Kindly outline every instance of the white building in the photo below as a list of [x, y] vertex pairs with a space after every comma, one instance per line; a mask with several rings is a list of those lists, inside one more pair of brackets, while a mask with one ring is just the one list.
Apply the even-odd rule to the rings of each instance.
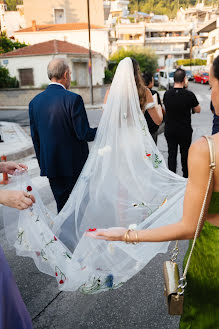
[[[72, 80], [76, 86], [89, 86], [89, 72], [88, 68], [89, 54], [88, 49], [65, 41], [52, 40], [46, 42], [40, 43], [15, 50], [1, 55], [0, 58], [0, 64], [8, 69], [11, 76], [15, 76], [19, 81], [21, 87], [34, 87], [39, 88], [50, 82], [47, 75], [47, 65], [54, 57], [64, 57], [68, 60], [72, 74]], [[104, 73], [106, 65], [106, 58], [99, 53], [93, 52], [92, 61], [92, 69], [93, 85], [103, 85]]]
[[[87, 48], [89, 48], [88, 27], [88, 23], [75, 23], [57, 24], [37, 25], [36, 21], [32, 21], [32, 26], [15, 32], [14, 34], [15, 38], [21, 42], [32, 45], [38, 43], [56, 39], [56, 40], [65, 41]], [[107, 29], [102, 26], [92, 25], [91, 26], [91, 47], [93, 51], [100, 53], [105, 57], [108, 58], [109, 54], [108, 41], [108, 33]]]
[[207, 56], [207, 65], [213, 64], [212, 63], [215, 57], [217, 57], [219, 54], [219, 18], [218, 18], [211, 21], [209, 22], [197, 32], [201, 33], [200, 34], [204, 33], [208, 33], [208, 36], [202, 46], [201, 51], [202, 54], [206, 54]]
[[119, 48], [124, 47], [122, 48], [136, 47], [138, 46], [152, 48], [158, 56], [158, 63], [160, 67], [166, 66], [166, 60], [171, 58], [171, 64], [178, 59], [183, 59], [189, 57], [190, 49], [190, 32], [192, 27], [188, 24], [182, 24], [174, 22], [169, 22], [151, 23], [139, 22], [141, 23], [119, 24], [116, 25], [116, 41], [113, 42], [112, 47], [112, 52], [114, 52]]
[[103, 0], [104, 10], [104, 15], [105, 21], [107, 25], [115, 24], [116, 23], [118, 18], [125, 17], [129, 14], [128, 6], [130, 1], [128, 0], [117, 0], [113, 1], [105, 0], [104, 2]]
[[15, 30], [16, 31], [17, 30], [25, 27], [25, 22], [23, 10], [23, 6], [17, 6], [18, 11], [7, 11], [7, 6], [5, 3], [5, 1], [0, 0], [0, 30], [1, 32], [5, 31], [8, 37], [14, 36], [13, 35]]

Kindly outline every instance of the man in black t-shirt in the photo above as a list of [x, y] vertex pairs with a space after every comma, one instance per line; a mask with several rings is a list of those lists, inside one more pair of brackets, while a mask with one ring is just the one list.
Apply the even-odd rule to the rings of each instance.
[[[146, 85], [150, 90], [152, 94], [153, 95], [157, 94], [157, 102], [161, 107], [162, 108], [162, 105], [159, 93], [155, 90], [152, 89], [154, 85], [154, 79], [152, 73], [148, 72], [144, 72], [143, 77]], [[146, 110], [144, 115], [147, 122], [149, 131], [152, 136], [152, 137], [154, 140], [155, 144], [157, 144], [157, 138], [159, 125], [155, 124], [150, 115]]]
[[165, 120], [165, 136], [167, 141], [168, 147], [168, 166], [171, 171], [176, 172], [177, 160], [178, 144], [180, 148], [183, 176], [188, 178], [188, 168], [187, 164], [188, 152], [192, 139], [192, 134], [193, 130], [191, 124], [191, 112], [196, 113], [200, 113], [201, 109], [198, 101], [194, 93], [190, 91], [185, 88], [187, 83], [185, 70], [181, 69], [177, 69], [174, 74], [174, 88], [171, 89], [165, 92], [163, 102], [165, 106], [166, 113]]

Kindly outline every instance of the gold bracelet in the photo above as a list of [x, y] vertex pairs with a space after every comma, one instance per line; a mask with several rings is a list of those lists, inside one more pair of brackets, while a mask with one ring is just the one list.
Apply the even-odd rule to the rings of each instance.
[[[134, 245], [138, 243], [139, 241], [138, 236], [138, 232], [135, 230], [128, 229], [125, 234], [124, 239], [127, 244], [130, 243], [134, 244]], [[137, 240], [133, 242], [129, 242], [130, 239], [129, 232], [135, 232], [136, 239]]]
[[130, 230], [129, 229], [125, 232], [124, 239], [125, 243], [128, 243], [127, 238], [129, 237], [128, 234]]
[[136, 241], [132, 242], [132, 244], [136, 245], [139, 241], [138, 237], [138, 233], [137, 230], [133, 230], [133, 232], [135, 232]]

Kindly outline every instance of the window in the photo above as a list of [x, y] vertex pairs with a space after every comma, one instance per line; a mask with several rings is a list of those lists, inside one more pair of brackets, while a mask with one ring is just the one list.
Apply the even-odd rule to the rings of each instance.
[[19, 75], [20, 85], [23, 86], [34, 86], [33, 71], [32, 67], [27, 69], [19, 69]]
[[64, 9], [54, 9], [54, 23], [57, 24], [61, 24], [66, 23], [65, 14]]

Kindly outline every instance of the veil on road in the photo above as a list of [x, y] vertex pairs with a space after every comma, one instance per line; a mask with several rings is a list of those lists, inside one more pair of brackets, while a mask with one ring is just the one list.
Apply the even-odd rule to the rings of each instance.
[[16, 249], [18, 255], [31, 257], [40, 271], [56, 277], [60, 290], [73, 291], [79, 289], [84, 293], [94, 293], [110, 289], [117, 288], [142, 269], [157, 253], [166, 252], [169, 243], [140, 243], [136, 245], [93, 239], [84, 235], [85, 231], [93, 228], [128, 227], [132, 224], [136, 224], [138, 229], [143, 229], [156, 227], [179, 221], [182, 215], [183, 201], [186, 183], [185, 179], [176, 175], [167, 169], [164, 159], [154, 143], [141, 110], [133, 70], [131, 58], [126, 58], [119, 63], [108, 97], [91, 152], [80, 176], [65, 206], [58, 215], [51, 214], [46, 208], [26, 173], [19, 173], [13, 177], [18, 189], [27, 190], [27, 186], [31, 186], [36, 199], [32, 209], [21, 211], [10, 208], [5, 208], [4, 213], [6, 234], [9, 241]]

